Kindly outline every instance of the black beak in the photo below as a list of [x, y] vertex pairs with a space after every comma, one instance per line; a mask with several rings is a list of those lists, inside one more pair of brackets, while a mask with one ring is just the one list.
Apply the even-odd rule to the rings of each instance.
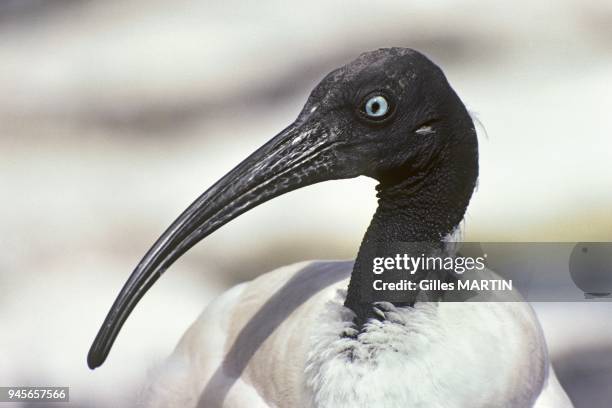
[[334, 135], [319, 123], [308, 120], [295, 122], [251, 155], [217, 182], [184, 211], [161, 236], [149, 250], [134, 270], [117, 297], [95, 339], [88, 354], [88, 366], [93, 369], [103, 364], [124, 322], [140, 299], [170, 265], [198, 242], [225, 224], [252, 208], [277, 196], [304, 186], [327, 180], [352, 177], [336, 167]]

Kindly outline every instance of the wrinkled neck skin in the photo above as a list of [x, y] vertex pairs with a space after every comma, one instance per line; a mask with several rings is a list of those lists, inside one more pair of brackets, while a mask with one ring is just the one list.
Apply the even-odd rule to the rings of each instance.
[[[439, 155], [435, 163], [425, 171], [407, 174], [394, 174], [390, 182], [383, 179], [377, 187], [378, 207], [363, 239], [355, 262], [348, 289], [345, 305], [355, 313], [355, 325], [360, 328], [369, 318], [376, 318], [371, 303], [362, 301], [361, 285], [371, 285], [378, 277], [372, 273], [371, 257], [369, 256], [375, 248], [379, 249], [397, 242], [416, 243], [427, 243], [427, 248], [444, 251], [444, 239], [454, 232], [463, 218], [476, 183], [478, 171], [477, 147], [475, 143], [465, 143], [461, 146], [449, 147]], [[401, 303], [393, 303], [397, 306], [412, 306], [416, 300], [411, 298]], [[417, 281], [425, 277], [417, 274], [413, 277]], [[416, 293], [411, 292], [411, 296], [416, 297]]]

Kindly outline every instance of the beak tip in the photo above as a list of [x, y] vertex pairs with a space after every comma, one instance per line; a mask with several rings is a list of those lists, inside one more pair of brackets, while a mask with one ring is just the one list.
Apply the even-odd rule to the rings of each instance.
[[98, 358], [99, 357], [90, 352], [87, 359], [87, 363], [88, 367], [92, 370], [94, 370], [100, 366], [102, 365], [103, 361]]
[[87, 357], [87, 364], [90, 369], [93, 370], [100, 366], [100, 365], [96, 358], [91, 351], [90, 352]]
[[90, 369], [94, 370], [102, 365], [106, 359], [107, 354], [100, 350], [98, 341], [95, 341], [91, 348], [90, 348], [89, 352], [87, 356], [87, 364]]

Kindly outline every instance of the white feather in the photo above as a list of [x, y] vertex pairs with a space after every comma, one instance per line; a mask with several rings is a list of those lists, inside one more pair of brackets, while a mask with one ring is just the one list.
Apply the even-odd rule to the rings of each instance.
[[162, 373], [154, 382], [147, 406], [156, 407], [297, 407], [301, 408], [410, 407], [518, 407], [559, 408], [572, 406], [549, 366], [547, 349], [538, 323], [530, 307], [514, 294], [507, 295], [506, 302], [483, 298], [483, 302], [445, 303], [419, 303], [413, 308], [397, 308], [385, 302], [377, 306], [386, 317], [385, 321], [370, 321], [360, 334], [352, 326], [352, 312], [343, 306], [345, 291], [353, 264], [349, 262], [311, 262], [284, 267], [230, 290], [210, 305], [184, 336]]

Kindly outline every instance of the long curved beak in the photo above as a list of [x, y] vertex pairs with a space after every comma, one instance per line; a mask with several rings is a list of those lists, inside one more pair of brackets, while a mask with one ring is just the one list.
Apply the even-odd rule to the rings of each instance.
[[140, 299], [171, 264], [198, 242], [222, 226], [250, 209], [275, 197], [304, 186], [331, 179], [346, 178], [335, 168], [333, 135], [321, 126], [319, 122], [308, 121], [294, 123], [252, 154], [204, 193], [180, 215], [147, 252], [126, 282], [111, 308], [90, 349], [87, 360], [89, 368], [93, 369], [103, 364], [123, 324]]

